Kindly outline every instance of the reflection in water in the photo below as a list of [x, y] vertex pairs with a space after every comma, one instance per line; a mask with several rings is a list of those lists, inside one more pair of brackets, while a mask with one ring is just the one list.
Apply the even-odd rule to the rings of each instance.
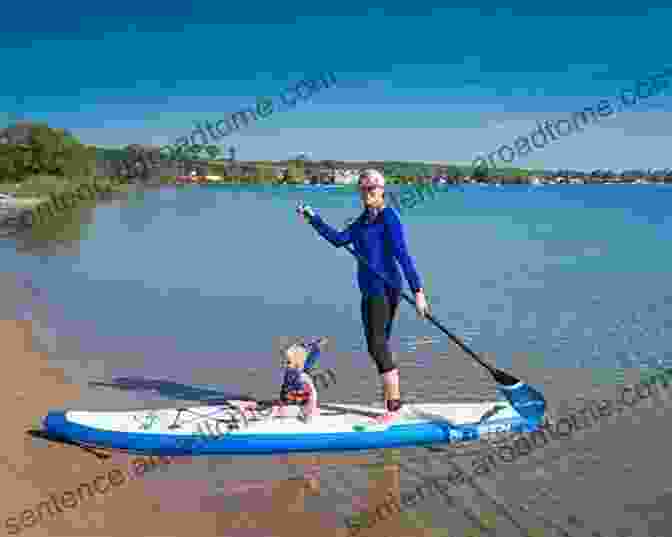
[[94, 221], [93, 215], [96, 201], [80, 201], [76, 208], [56, 213], [47, 220], [41, 221], [37, 217], [33, 226], [23, 228], [11, 237], [16, 241], [16, 252], [23, 253], [45, 255], [53, 255], [62, 254], [79, 255], [78, 243], [86, 238], [85, 231]]
[[[323, 510], [311, 509], [307, 499], [330, 493], [320, 485], [320, 467], [342, 468], [347, 472], [355, 466], [367, 467], [368, 483], [366, 498], [354, 498], [355, 490], [346, 490], [349, 496], [345, 503], [348, 511], [363, 509], [373, 511], [384, 501], [399, 503], [401, 499], [400, 466], [400, 450], [385, 450], [379, 452], [384, 461], [372, 463], [370, 455], [349, 455], [339, 456], [306, 454], [271, 457], [273, 465], [282, 465], [300, 473], [299, 477], [284, 480], [240, 481], [225, 479], [218, 483], [217, 494], [206, 494], [203, 482], [199, 487], [195, 482], [193, 487], [182, 481], [174, 492], [168, 490], [172, 498], [161, 499], [162, 510], [214, 512], [222, 514], [218, 521], [218, 534], [230, 537], [278, 537], [322, 533], [323, 537], [339, 536], [346, 537], [349, 533], [343, 526], [343, 517], [336, 514], [336, 500]], [[361, 532], [367, 537], [402, 537], [439, 535], [440, 528], [429, 529], [424, 514], [417, 514], [412, 510], [405, 510]], [[155, 483], [156, 487], [162, 486], [164, 494], [156, 492], [165, 498], [166, 484]], [[229, 464], [238, 464], [234, 459]], [[263, 463], [271, 462], [267, 457]]]
[[[384, 463], [370, 466], [369, 474], [371, 487], [366, 504], [361, 510], [371, 514], [373, 519], [367, 525], [372, 527], [367, 529], [365, 524], [360, 531], [364, 531], [367, 535], [410, 535], [409, 530], [414, 535], [443, 535], [446, 530], [439, 527], [432, 527], [432, 518], [427, 507], [421, 505], [423, 501], [434, 495], [440, 495], [435, 491], [430, 491], [431, 487], [426, 481], [426, 476], [402, 462], [401, 450], [395, 449], [379, 450]], [[402, 494], [400, 470], [420, 480], [415, 488], [405, 487]], [[459, 499], [449, 497], [448, 504], [452, 509], [458, 507]], [[466, 505], [463, 512], [469, 518], [479, 519]], [[409, 498], [415, 496], [415, 503]]]
[[[509, 521], [517, 530], [525, 534], [525, 529], [513, 514], [510, 507], [484, 490], [467, 471], [455, 462], [453, 450], [435, 449], [429, 451], [438, 451], [448, 455], [448, 461], [451, 471], [432, 472], [419, 470], [400, 460], [400, 450], [386, 450], [381, 469], [380, 464], [368, 475], [374, 488], [370, 490], [365, 502], [363, 498], [353, 506], [357, 514], [349, 519], [354, 525], [349, 535], [390, 537], [394, 535], [419, 535], [445, 535], [447, 522], [435, 521], [434, 509], [430, 503], [421, 505], [433, 497], [438, 499], [453, 512], [457, 513], [457, 517], [451, 517], [450, 535], [457, 535], [461, 533], [451, 525], [464, 526], [463, 517], [467, 522], [464, 531], [465, 537], [494, 534], [498, 514]], [[494, 510], [479, 512], [468, 505], [462, 495], [453, 495], [445, 482], [440, 487], [434, 479], [455, 483], [454, 478], [458, 475], [466, 476], [463, 484], [472, 488], [479, 497], [494, 505]], [[416, 487], [406, 486], [401, 491], [400, 482], [400, 469], [416, 479]], [[439, 507], [438, 515], [445, 511]]]
[[[362, 457], [328, 457], [311, 454], [305, 455], [301, 454], [265, 458], [261, 464], [271, 463], [295, 469], [300, 477], [282, 480], [240, 481], [225, 479], [218, 483], [216, 495], [205, 495], [203, 483], [192, 491], [188, 485], [180, 483], [179, 490], [171, 493], [173, 497], [161, 502], [161, 509], [185, 511], [215, 512], [219, 514], [218, 519], [217, 535], [225, 535], [229, 537], [294, 537], [321, 532], [324, 537], [335, 535], [345, 535], [341, 521], [335, 514], [309, 510], [306, 504], [307, 498], [320, 495], [320, 465], [342, 465], [351, 466], [355, 462], [363, 463]], [[185, 497], [192, 500], [192, 505], [185, 505]], [[239, 464], [233, 459], [230, 464]]]

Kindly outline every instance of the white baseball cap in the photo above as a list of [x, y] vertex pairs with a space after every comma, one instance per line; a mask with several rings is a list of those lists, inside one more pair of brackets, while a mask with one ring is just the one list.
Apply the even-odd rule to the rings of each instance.
[[377, 170], [373, 169], [366, 169], [360, 173], [359, 180], [359, 187], [374, 187], [384, 188], [385, 184], [385, 180], [383, 175]]

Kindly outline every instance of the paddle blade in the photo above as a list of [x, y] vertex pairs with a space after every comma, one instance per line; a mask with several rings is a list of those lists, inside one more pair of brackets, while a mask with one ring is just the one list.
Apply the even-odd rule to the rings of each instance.
[[542, 394], [524, 382], [520, 382], [512, 386], [498, 386], [498, 390], [510, 403], [515, 410], [524, 418], [536, 422], [541, 423], [545, 412], [546, 402]]
[[497, 369], [489, 365], [482, 361], [479, 357], [472, 353], [480, 363], [486, 367], [492, 375], [495, 381], [502, 386], [512, 387], [522, 382], [519, 379], [509, 374], [504, 371]]

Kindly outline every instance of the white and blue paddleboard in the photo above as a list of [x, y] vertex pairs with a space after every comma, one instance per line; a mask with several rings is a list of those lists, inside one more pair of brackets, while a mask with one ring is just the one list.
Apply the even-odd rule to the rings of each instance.
[[47, 435], [87, 446], [125, 450], [131, 452], [170, 455], [263, 454], [379, 449], [437, 443], [450, 443], [474, 440], [497, 433], [535, 431], [540, 423], [522, 417], [506, 402], [427, 404], [405, 404], [400, 417], [389, 425], [378, 425], [373, 418], [383, 413], [382, 408], [345, 404], [320, 404], [320, 414], [307, 423], [301, 419], [298, 407], [289, 407], [286, 417], [271, 417], [262, 410], [245, 416], [240, 410], [241, 401], [227, 401], [225, 405], [124, 411], [51, 411], [43, 421]]

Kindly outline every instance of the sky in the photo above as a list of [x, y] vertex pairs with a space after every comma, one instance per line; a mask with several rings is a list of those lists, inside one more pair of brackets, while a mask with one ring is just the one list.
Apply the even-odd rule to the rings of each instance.
[[[117, 148], [132, 143], [164, 145], [192, 132], [197, 121], [222, 119], [266, 96], [279, 103], [279, 94], [303, 79], [310, 79], [331, 70], [338, 83], [290, 109], [282, 109], [219, 141], [224, 152], [233, 145], [240, 160], [280, 160], [304, 153], [314, 159], [423, 161], [466, 163], [532, 132], [539, 121], [560, 119], [633, 86], [636, 81], [671, 68], [669, 39], [672, 8], [648, 8], [637, 2], [517, 2], [507, 9], [492, 6], [437, 8], [415, 2], [387, 7], [365, 7], [356, 2], [234, 3], [205, 0], [195, 3], [118, 0], [112, 3], [73, 0], [40, 5], [12, 2], [3, 8], [0, 36], [3, 72], [0, 87], [0, 128], [17, 119], [45, 121], [52, 127], [67, 127], [84, 143]], [[577, 132], [515, 159], [511, 165], [530, 168], [615, 169], [672, 167], [670, 149], [672, 88]]]

